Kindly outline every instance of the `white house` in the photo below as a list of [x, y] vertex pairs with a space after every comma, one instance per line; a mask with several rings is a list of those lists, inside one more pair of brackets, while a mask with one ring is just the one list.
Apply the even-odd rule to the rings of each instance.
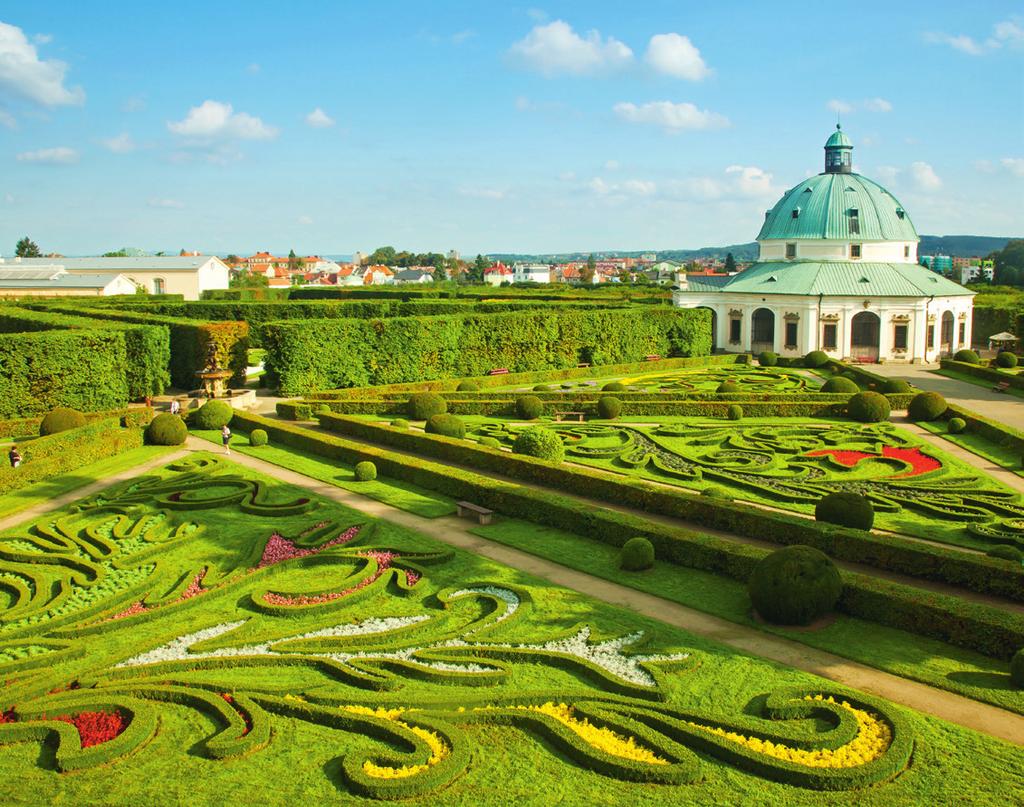
[[111, 273], [97, 274], [70, 274], [62, 266], [51, 264], [29, 267], [16, 264], [0, 264], [0, 297], [29, 296], [96, 296], [131, 295], [136, 292], [136, 285], [124, 275]]
[[493, 286], [499, 286], [505, 282], [512, 283], [514, 274], [513, 271], [499, 262], [486, 270], [483, 277], [484, 283]]
[[198, 300], [202, 292], [211, 289], [228, 289], [229, 267], [216, 256], [143, 256], [139, 257], [40, 258], [0, 259], [0, 268], [7, 266], [19, 266], [26, 268], [59, 265], [68, 273], [77, 275], [122, 274], [137, 286], [152, 294], [182, 294], [186, 300]]
[[743, 352], [773, 351], [786, 357], [821, 349], [834, 358], [853, 361], [930, 362], [971, 344], [971, 326], [974, 292], [917, 264], [918, 236], [907, 211], [891, 193], [873, 181], [852, 172], [852, 143], [838, 126], [825, 145], [825, 170], [790, 189], [767, 214], [758, 237], [759, 261], [733, 276], [679, 275], [673, 303], [681, 307], [711, 309], [714, 346], [717, 350]]
[[546, 264], [513, 263], [513, 282], [523, 282], [550, 283], [551, 279], [550, 266]]
[[425, 284], [434, 282], [434, 277], [432, 271], [422, 267], [413, 267], [395, 272], [394, 277], [394, 283], [399, 284]]

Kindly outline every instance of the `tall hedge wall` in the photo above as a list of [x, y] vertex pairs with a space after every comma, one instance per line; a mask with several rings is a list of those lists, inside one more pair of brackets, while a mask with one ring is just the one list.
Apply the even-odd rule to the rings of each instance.
[[125, 372], [127, 353], [124, 332], [109, 330], [83, 330], [54, 330], [0, 335], [0, 418], [18, 418], [41, 414], [60, 406], [90, 411], [124, 408], [130, 396]]
[[609, 364], [637, 361], [647, 355], [698, 356], [711, 352], [710, 313], [700, 309], [581, 309], [576, 308], [496, 314], [357, 320], [314, 320], [268, 323], [264, 328], [268, 386], [278, 386], [284, 394], [299, 394], [317, 390], [486, 374], [491, 368], [506, 368], [512, 371], [575, 368], [578, 363]]
[[976, 304], [973, 308], [972, 323], [972, 342], [976, 345], [985, 345], [991, 335], [1003, 332], [1009, 332], [1019, 335], [1024, 332], [1024, 307], [1015, 305], [1011, 306], [993, 306]]

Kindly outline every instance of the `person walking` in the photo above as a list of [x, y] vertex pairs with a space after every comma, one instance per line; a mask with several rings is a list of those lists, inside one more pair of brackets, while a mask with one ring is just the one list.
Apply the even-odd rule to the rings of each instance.
[[226, 454], [230, 455], [230, 447], [231, 431], [226, 423], [222, 428], [221, 433], [223, 445], [224, 445]]
[[22, 456], [16, 446], [12, 445], [8, 455], [11, 467], [17, 469], [22, 461]]
[[170, 406], [170, 413], [173, 415], [180, 415], [180, 402], [176, 399], [172, 399]]

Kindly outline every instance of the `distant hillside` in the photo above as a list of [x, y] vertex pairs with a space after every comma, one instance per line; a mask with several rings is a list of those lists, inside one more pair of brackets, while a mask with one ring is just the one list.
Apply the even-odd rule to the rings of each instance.
[[985, 256], [993, 252], [1001, 250], [1006, 246], [1007, 242], [1016, 238], [959, 235], [941, 236], [921, 235], [918, 254], [928, 255], [939, 254], [943, 255], [969, 257], [976, 256]]

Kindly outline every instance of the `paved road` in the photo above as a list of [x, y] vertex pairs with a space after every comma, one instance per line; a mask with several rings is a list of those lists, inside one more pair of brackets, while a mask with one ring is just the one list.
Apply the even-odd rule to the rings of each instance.
[[995, 392], [987, 387], [939, 375], [929, 371], [938, 368], [939, 364], [925, 365], [882, 364], [870, 366], [870, 371], [889, 378], [902, 378], [920, 389], [939, 392], [949, 401], [970, 409], [987, 418], [1019, 428], [1024, 426], [1024, 400], [1015, 396]]

